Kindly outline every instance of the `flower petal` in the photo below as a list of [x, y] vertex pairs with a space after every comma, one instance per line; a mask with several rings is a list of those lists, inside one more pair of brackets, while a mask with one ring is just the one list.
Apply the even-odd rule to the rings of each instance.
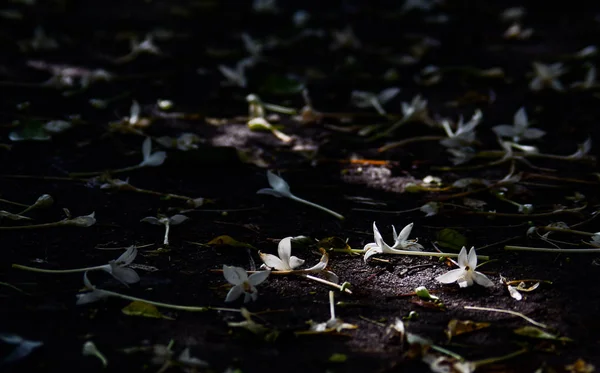
[[384, 251], [379, 247], [373, 247], [367, 251], [364, 255], [364, 262], [366, 263], [370, 256], [381, 253]]
[[412, 222], [404, 227], [396, 239], [397, 242], [401, 242], [406, 241], [410, 234], [414, 224]]
[[320, 259], [319, 263], [305, 270], [301, 270], [301, 271], [308, 272], [320, 272], [324, 270], [327, 266], [329, 258], [329, 256], [327, 252], [323, 249], [321, 249], [322, 256]]
[[436, 281], [446, 284], [454, 283], [464, 276], [465, 272], [463, 269], [455, 269], [446, 273], [435, 278]]
[[159, 166], [163, 164], [166, 158], [166, 152], [162, 151], [159, 151], [152, 154], [147, 158], [146, 158], [141, 162], [139, 166], [141, 167], [148, 166]]
[[271, 271], [258, 271], [249, 276], [248, 281], [252, 286], [258, 285], [267, 279], [268, 276], [270, 275]]
[[255, 193], [257, 194], [261, 194], [270, 195], [274, 196], [278, 198], [285, 197], [284, 195], [279, 192], [274, 190], [275, 189], [267, 188], [262, 188]]
[[472, 247], [469, 252], [467, 261], [469, 266], [471, 270], [474, 270], [477, 266], [477, 256], [474, 247]]
[[289, 265], [291, 269], [294, 269], [304, 264], [305, 262], [306, 261], [295, 256], [291, 256]]
[[182, 223], [189, 219], [187, 216], [179, 214], [178, 214], [169, 218], [169, 220], [170, 224], [175, 225], [181, 224]]
[[516, 135], [515, 130], [513, 126], [507, 125], [497, 125], [492, 128], [493, 131], [497, 136], [502, 137], [512, 137]]
[[530, 140], [537, 139], [543, 137], [546, 133], [546, 132], [540, 129], [534, 128], [529, 128], [522, 134], [523, 138], [528, 139], [532, 139]]
[[163, 224], [160, 220], [155, 217], [146, 217], [142, 219], [141, 218], [140, 222], [146, 222], [155, 225], [161, 225]]
[[487, 276], [480, 272], [474, 271], [473, 274], [473, 280], [478, 284], [485, 287], [492, 287], [495, 285], [494, 284]]
[[119, 265], [120, 266], [126, 266], [130, 264], [136, 258], [137, 254], [137, 250], [134, 246], [130, 246], [124, 253], [115, 260], [115, 264]]
[[226, 297], [225, 302], [231, 302], [236, 300], [243, 293], [244, 293], [243, 287], [240, 285], [235, 285], [235, 286], [231, 288]]
[[528, 127], [529, 126], [528, 122], [528, 118], [524, 107], [522, 107], [515, 113], [514, 118], [514, 126], [515, 130], [519, 133], [523, 133]]
[[467, 267], [469, 263], [468, 260], [466, 248], [463, 246], [460, 251], [458, 257], [457, 262], [459, 266], [459, 267], [463, 269]]
[[285, 195], [286, 194], [290, 194], [290, 189], [288, 184], [284, 179], [270, 171], [267, 171], [268, 182], [273, 189]]
[[291, 250], [291, 241], [292, 237], [286, 237], [280, 241], [278, 245], [278, 255], [282, 262], [288, 267], [290, 267], [289, 262], [290, 262]]
[[375, 242], [378, 247], [382, 248], [387, 245], [383, 240], [381, 234], [376, 226], [376, 225], [375, 221], [373, 224], [373, 228], [374, 238]]
[[150, 157], [152, 145], [151, 138], [147, 136], [143, 143], [142, 148], [142, 153], [144, 161]]
[[136, 283], [140, 281], [140, 277], [139, 276], [135, 270], [131, 268], [124, 268], [120, 267], [118, 268], [114, 268], [111, 274], [118, 280], [124, 283], [125, 284], [131, 284]]
[[239, 267], [229, 266], [223, 265], [223, 273], [226, 280], [230, 283], [234, 285], [240, 285], [247, 281], [248, 277], [247, 272], [243, 269]]
[[370, 249], [370, 248], [377, 247], [377, 244], [375, 243], [369, 243], [364, 246], [363, 251], [366, 251]]
[[286, 271], [291, 269], [284, 263], [283, 263], [281, 259], [274, 255], [261, 253], [259, 251], [259, 255], [264, 264], [268, 267], [280, 271]]

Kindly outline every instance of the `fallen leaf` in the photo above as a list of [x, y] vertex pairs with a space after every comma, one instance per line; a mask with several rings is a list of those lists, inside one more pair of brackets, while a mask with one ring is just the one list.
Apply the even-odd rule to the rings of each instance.
[[438, 245], [452, 250], [459, 251], [463, 246], [467, 247], [467, 238], [457, 231], [449, 228], [445, 228], [438, 232], [436, 238]]
[[470, 320], [465, 320], [451, 319], [445, 331], [449, 341], [452, 337], [467, 333], [473, 332], [479, 330], [489, 327], [492, 324], [488, 322], [477, 322]]
[[158, 310], [156, 306], [145, 302], [138, 301], [134, 301], [122, 309], [123, 313], [130, 316], [138, 316], [150, 318], [161, 318], [171, 320], [175, 320], [172, 318], [164, 315]]
[[235, 239], [227, 235], [222, 235], [213, 239], [206, 244], [210, 245], [221, 246], [226, 246], [246, 248], [250, 248], [255, 250], [259, 250], [257, 248], [249, 244], [235, 240]]
[[565, 370], [570, 373], [591, 373], [595, 371], [595, 367], [591, 364], [587, 363], [582, 359], [577, 359], [573, 364], [567, 365], [565, 366]]
[[573, 340], [567, 337], [560, 337], [554, 334], [552, 334], [537, 327], [533, 326], [524, 326], [513, 331], [515, 334], [531, 338], [540, 339], [551, 340], [565, 342], [573, 342]]

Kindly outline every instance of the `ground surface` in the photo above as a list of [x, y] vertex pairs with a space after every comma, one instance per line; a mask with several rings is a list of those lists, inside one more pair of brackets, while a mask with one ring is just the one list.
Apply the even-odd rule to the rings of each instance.
[[[92, 371], [103, 371], [101, 360], [81, 354], [83, 343], [91, 340], [106, 357], [111, 371], [158, 371], [163, 365], [149, 347], [173, 342], [173, 362], [185, 348], [209, 366], [197, 368], [174, 362], [170, 370], [263, 372], [267, 370], [357, 372], [430, 371], [422, 359], [446, 355], [431, 348], [417, 349], [387, 327], [415, 310], [419, 318], [403, 321], [407, 330], [470, 361], [478, 361], [477, 371], [514, 372], [587, 372], [600, 365], [600, 325], [599, 254], [505, 252], [504, 245], [555, 248], [590, 248], [591, 235], [553, 232], [548, 243], [540, 238], [544, 227], [527, 237], [528, 229], [563, 222], [575, 231], [598, 232], [598, 170], [591, 154], [566, 160], [588, 138], [598, 138], [598, 98], [595, 82], [585, 89], [569, 88], [572, 82], [581, 81], [597, 57], [574, 56], [600, 36], [599, 11], [576, 6], [556, 12], [531, 6], [520, 22], [534, 33], [524, 40], [502, 38], [510, 23], [499, 20], [504, 6], [463, 1], [437, 5], [428, 11], [375, 2], [368, 6], [354, 0], [325, 5], [288, 2], [276, 14], [258, 13], [248, 6], [216, 1], [119, 3], [119, 7], [84, 8], [73, 2], [52, 2], [34, 7], [16, 2], [6, 6], [0, 31], [3, 55], [0, 59], [0, 174], [0, 198], [29, 205], [44, 193], [53, 196], [54, 205], [26, 213], [33, 221], [0, 220], [2, 244], [0, 331], [44, 344], [19, 361], [1, 366], [4, 371], [62, 371], [75, 367]], [[141, 280], [127, 288], [103, 272], [89, 272], [90, 281], [100, 288], [164, 303], [240, 308], [243, 302], [224, 303], [229, 286], [219, 271], [226, 264], [248, 269], [262, 262], [254, 249], [206, 244], [222, 234], [274, 255], [280, 238], [303, 235], [316, 240], [338, 237], [336, 246], [322, 241], [309, 247], [294, 246], [292, 252], [311, 266], [320, 260], [319, 248], [329, 250], [329, 269], [351, 284], [352, 295], [336, 292], [336, 317], [359, 328], [329, 334], [296, 335], [308, 329], [307, 321], [323, 322], [329, 319], [329, 287], [297, 277], [272, 275], [258, 287], [258, 301], [244, 305], [270, 332], [258, 335], [226, 323], [243, 321], [239, 313], [216, 311], [193, 313], [158, 308], [169, 320], [126, 315], [121, 310], [131, 302], [116, 298], [77, 307], [75, 295], [83, 289], [82, 274], [42, 274], [10, 268], [13, 263], [53, 270], [103, 265], [123, 251], [99, 249], [139, 246], [134, 265]], [[544, 138], [521, 142], [558, 157], [513, 157], [498, 165], [486, 164], [502, 158], [478, 159], [454, 167], [439, 139], [409, 143], [383, 152], [377, 150], [387, 143], [423, 136], [445, 136], [443, 130], [418, 122], [405, 124], [388, 137], [369, 142], [356, 132], [374, 123], [386, 128], [402, 117], [401, 102], [409, 102], [417, 93], [427, 100], [432, 121], [463, 116], [467, 122], [477, 107], [484, 114], [473, 149], [501, 151], [491, 127], [511, 122], [518, 107], [525, 106], [532, 127], [545, 130]], [[439, 245], [441, 229], [450, 228], [467, 238], [466, 244], [494, 260], [480, 269], [495, 283], [491, 288], [439, 284], [434, 278], [453, 268], [450, 261], [435, 258], [379, 254], [364, 263], [362, 256], [331, 250], [346, 240], [353, 250], [373, 241], [373, 220], [388, 243], [392, 243], [391, 224], [400, 229], [413, 221], [412, 235], [428, 251], [458, 252]], [[286, 144], [269, 133], [249, 130], [247, 94], [256, 93], [263, 101], [298, 109], [304, 106], [300, 86], [307, 88], [316, 114], [304, 122], [289, 114], [270, 119], [294, 139]], [[118, 169], [140, 163], [143, 138], [177, 137], [185, 132], [198, 135], [197, 148], [185, 151], [153, 145], [154, 150], [167, 150], [165, 164], [117, 174], [107, 171], [101, 178], [77, 177], [70, 173]], [[343, 222], [315, 208], [255, 192], [268, 186], [266, 169], [280, 173], [295, 194], [345, 215]], [[250, 54], [239, 37], [244, 31], [264, 45], [246, 72], [247, 86], [225, 86], [218, 65], [232, 66]], [[563, 91], [530, 91], [533, 61], [564, 64]], [[516, 311], [546, 325], [549, 333], [570, 338], [572, 343], [516, 336], [514, 330], [532, 324], [511, 314], [464, 309], [465, 305]], [[378, 116], [374, 109], [351, 106], [352, 90], [375, 91], [397, 86], [403, 90], [384, 106], [390, 116]], [[78, 77], [70, 81], [63, 65], [108, 71], [114, 77], [82, 88]], [[146, 216], [185, 214], [190, 220], [171, 228], [169, 246], [163, 245], [163, 228], [140, 222]], [[8, 228], [59, 221], [66, 217], [64, 208], [74, 217], [95, 213], [96, 223], [90, 227]], [[451, 319], [491, 322], [490, 327], [448, 339], [444, 332]], [[519, 301], [511, 298], [499, 275], [509, 280], [547, 280]], [[151, 32], [161, 55], [144, 53], [125, 60], [132, 35], [140, 41]], [[71, 122], [73, 127], [42, 142], [29, 138], [51, 119]], [[361, 44], [337, 46], [331, 34], [350, 25]], [[99, 188], [111, 176], [156, 194]], [[425, 286], [443, 301], [444, 310], [413, 295], [417, 286]], [[441, 79], [426, 85], [420, 71], [430, 64], [442, 68]], [[517, 204], [532, 204], [535, 210], [527, 216], [493, 194], [500, 191]], [[304, 8], [312, 17], [304, 27], [293, 26], [291, 15]], [[34, 28], [40, 26], [57, 45], [31, 41]], [[194, 210], [181, 199], [164, 197], [168, 193], [206, 200]], [[485, 179], [488, 184], [451, 187], [454, 181], [465, 178]], [[418, 208], [434, 200], [440, 206], [438, 213], [428, 217]], [[129, 119], [132, 99], [141, 104], [140, 120]], [[441, 177], [441, 186], [422, 184], [427, 175]], [[515, 358], [485, 364], [486, 359], [504, 356], [521, 351]], [[502, 68], [500, 76], [486, 77], [479, 69]], [[2, 201], [0, 209], [16, 213], [24, 209]], [[160, 110], [157, 99], [174, 101], [171, 110]], [[1, 343], [0, 356], [7, 356], [15, 345]], [[92, 106], [89, 99], [107, 100], [105, 109]], [[518, 179], [499, 185], [512, 168]], [[407, 192], [409, 183], [423, 187], [421, 191]], [[13, 142], [15, 131], [27, 139]], [[474, 209], [477, 200], [487, 205]]]

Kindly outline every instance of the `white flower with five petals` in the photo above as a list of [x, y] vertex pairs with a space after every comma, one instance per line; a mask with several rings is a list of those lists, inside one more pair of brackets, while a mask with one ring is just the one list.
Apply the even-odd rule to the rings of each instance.
[[467, 287], [473, 285], [474, 282], [485, 287], [489, 287], [493, 286], [493, 282], [484, 274], [474, 270], [477, 266], [477, 256], [474, 247], [471, 248], [468, 254], [465, 247], [462, 248], [459, 254], [457, 263], [460, 268], [452, 270], [440, 276], [436, 277], [436, 280], [442, 283], [447, 284], [457, 282], [461, 288]]
[[407, 240], [413, 227], [413, 222], [403, 228], [399, 235], [397, 234], [394, 226], [392, 226], [393, 230], [394, 245], [391, 247], [386, 243], [384, 241], [374, 221], [373, 225], [374, 241], [376, 242], [365, 245], [363, 250], [365, 251], [364, 260], [366, 262], [370, 256], [381, 253], [392, 254], [404, 254], [403, 251], [410, 250], [420, 251], [424, 247], [413, 240]]
[[166, 152], [160, 151], [152, 153], [152, 141], [148, 136], [143, 143], [142, 149], [143, 161], [137, 166], [140, 167], [155, 166], [159, 166], [163, 164], [166, 158]]
[[264, 254], [259, 252], [259, 254], [266, 267], [279, 271], [294, 271], [294, 273], [312, 273], [323, 272], [327, 275], [338, 277], [332, 273], [324, 270], [326, 269], [328, 262], [328, 256], [326, 252], [324, 252], [320, 261], [315, 265], [307, 269], [294, 270], [306, 261], [295, 256], [291, 256], [291, 242], [293, 237], [286, 237], [279, 242], [278, 249], [278, 256], [270, 254]]
[[225, 278], [230, 284], [234, 285], [226, 296], [225, 302], [230, 302], [234, 301], [244, 293], [244, 304], [251, 300], [256, 301], [258, 294], [256, 286], [263, 282], [268, 277], [271, 272], [269, 271], [258, 271], [249, 276], [243, 268], [223, 265], [223, 273]]

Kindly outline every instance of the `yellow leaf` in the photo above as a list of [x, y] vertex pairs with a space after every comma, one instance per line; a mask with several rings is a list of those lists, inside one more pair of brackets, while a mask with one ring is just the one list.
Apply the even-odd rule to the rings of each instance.
[[173, 320], [173, 318], [163, 315], [157, 308], [157, 307], [151, 304], [140, 301], [134, 301], [122, 309], [123, 313], [130, 316], [138, 316], [152, 318], [162, 318], [170, 320]]
[[476, 322], [469, 320], [462, 320], [452, 319], [448, 324], [445, 332], [449, 340], [453, 337], [463, 334], [468, 333], [489, 327], [492, 323], [484, 322]]
[[222, 235], [213, 239], [207, 243], [208, 245], [225, 246], [237, 247], [248, 248], [259, 250], [258, 249], [251, 245], [243, 242], [238, 241], [231, 237], [227, 235]]

